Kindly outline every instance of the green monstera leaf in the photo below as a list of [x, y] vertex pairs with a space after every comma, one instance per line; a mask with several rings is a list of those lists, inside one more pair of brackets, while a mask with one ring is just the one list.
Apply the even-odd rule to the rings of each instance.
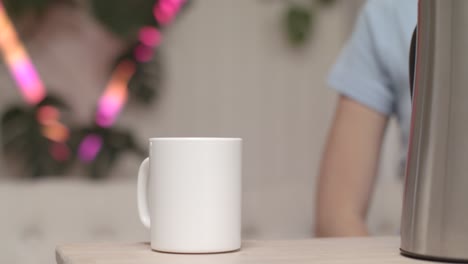
[[[163, 85], [164, 73], [164, 69], [162, 63], [162, 57], [157, 49], [153, 50], [154, 54], [152, 59], [147, 62], [136, 63], [136, 70], [128, 84], [128, 89], [131, 102], [140, 103], [146, 105], [150, 105], [158, 96]], [[134, 56], [134, 50], [137, 44], [135, 44], [130, 46], [114, 63], [114, 68], [120, 62], [124, 60], [135, 61]]]
[[320, 4], [324, 5], [325, 6], [329, 6], [335, 3], [337, 1], [335, 0], [319, 0]]
[[156, 0], [92, 0], [91, 4], [93, 12], [96, 18], [112, 32], [120, 37], [124, 39], [130, 39], [134, 38], [138, 31], [138, 29], [145, 25], [152, 25], [155, 23], [152, 10]]
[[27, 15], [31, 15], [35, 17], [38, 17], [44, 14], [47, 9], [54, 4], [60, 3], [61, 4], [73, 5], [74, 4], [73, 0], [3, 0], [2, 2], [7, 10], [8, 14], [14, 18], [18, 18]]
[[315, 23], [316, 18], [316, 14], [322, 6], [326, 7], [332, 5], [337, 0], [313, 0], [307, 4], [289, 3], [287, 9], [285, 13], [285, 31], [289, 42], [295, 46], [301, 46], [307, 42], [313, 34], [313, 30]]
[[[1, 144], [4, 154], [10, 165], [13, 170], [18, 169], [20, 175], [33, 178], [62, 174], [68, 167], [71, 163], [71, 158], [58, 159], [54, 157], [52, 149], [57, 148], [57, 144], [44, 136], [42, 132], [42, 127], [37, 118], [39, 109], [44, 106], [53, 106], [58, 109], [64, 110], [67, 109], [66, 104], [54, 96], [48, 96], [36, 106], [14, 105], [6, 109], [1, 116], [0, 122]], [[58, 145], [59, 148], [64, 147], [66, 151], [71, 152], [66, 145]]]
[[302, 44], [306, 42], [306, 41], [310, 35], [314, 16], [314, 13], [309, 8], [296, 5], [290, 5], [286, 14], [286, 20], [285, 18], [286, 26], [286, 31], [288, 38], [292, 44], [297, 46]]

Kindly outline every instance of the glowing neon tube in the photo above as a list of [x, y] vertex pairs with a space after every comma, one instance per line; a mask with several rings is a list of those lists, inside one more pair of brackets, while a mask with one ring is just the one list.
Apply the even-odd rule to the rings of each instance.
[[127, 87], [129, 82], [135, 71], [135, 63], [127, 60], [120, 63], [116, 68], [112, 74], [111, 78], [105, 90], [98, 103], [98, 107], [96, 117], [96, 122], [99, 126], [104, 127], [110, 127], [115, 121], [118, 115], [121, 111], [128, 98], [128, 91]]
[[0, 1], [0, 51], [13, 78], [17, 84], [24, 99], [30, 104], [36, 104], [44, 98], [46, 93], [44, 85], [37, 72], [32, 62], [16, 32], [14, 27], [6, 12], [6, 11], [2, 3]]

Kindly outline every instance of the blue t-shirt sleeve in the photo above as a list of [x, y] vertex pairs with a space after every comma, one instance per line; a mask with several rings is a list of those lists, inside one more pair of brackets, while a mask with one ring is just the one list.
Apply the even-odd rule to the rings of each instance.
[[384, 63], [385, 58], [385, 54], [379, 46], [377, 41], [383, 41], [378, 37], [387, 38], [392, 36], [385, 36], [389, 33], [384, 30], [379, 30], [379, 17], [385, 10], [378, 3], [378, 1], [368, 1], [359, 17], [353, 33], [351, 37], [348, 41], [336, 63], [332, 69], [328, 79], [328, 84], [339, 93], [352, 99], [382, 114], [389, 115], [394, 111], [394, 96], [392, 92], [391, 84], [389, 75]]

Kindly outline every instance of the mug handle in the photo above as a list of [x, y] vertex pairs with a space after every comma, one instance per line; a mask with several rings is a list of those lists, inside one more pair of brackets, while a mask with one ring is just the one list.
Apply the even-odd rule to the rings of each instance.
[[137, 201], [139, 216], [142, 223], [146, 228], [150, 228], [150, 218], [148, 202], [147, 197], [147, 189], [149, 174], [149, 158], [147, 158], [141, 163], [138, 174], [137, 191]]

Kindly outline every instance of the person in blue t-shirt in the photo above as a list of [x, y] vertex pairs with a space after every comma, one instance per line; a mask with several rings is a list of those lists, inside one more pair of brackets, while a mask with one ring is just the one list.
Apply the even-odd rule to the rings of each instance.
[[340, 94], [322, 161], [318, 186], [316, 232], [317, 236], [364, 236], [369, 234], [365, 221], [374, 184], [381, 146], [389, 118], [395, 115], [401, 128], [401, 135], [404, 153], [400, 156], [404, 163], [409, 133], [411, 107], [408, 64], [411, 39], [417, 22], [417, 0], [369, 0], [365, 5], [359, 17], [352, 35], [341, 54], [329, 77], [329, 85]]

